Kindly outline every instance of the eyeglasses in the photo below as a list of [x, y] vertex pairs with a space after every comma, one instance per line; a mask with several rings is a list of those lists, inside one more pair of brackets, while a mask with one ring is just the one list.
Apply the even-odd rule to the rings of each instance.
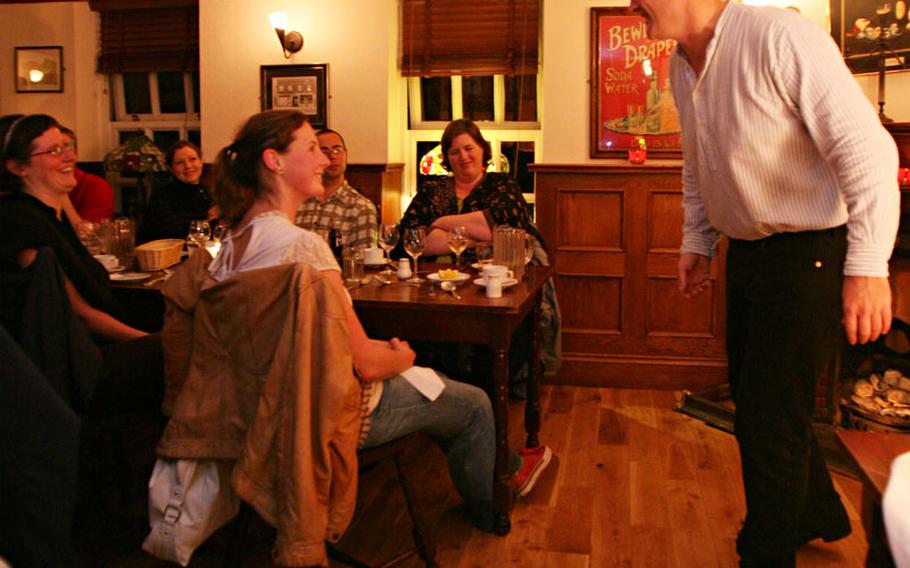
[[51, 155], [55, 157], [58, 157], [67, 151], [75, 152], [76, 145], [72, 142], [68, 142], [63, 144], [53, 146], [49, 149], [45, 151], [33, 153], [29, 155], [32, 157], [43, 155]]
[[323, 153], [324, 154], [329, 157], [337, 157], [345, 151], [345, 148], [341, 146], [334, 146], [330, 148], [324, 147], [320, 148]]

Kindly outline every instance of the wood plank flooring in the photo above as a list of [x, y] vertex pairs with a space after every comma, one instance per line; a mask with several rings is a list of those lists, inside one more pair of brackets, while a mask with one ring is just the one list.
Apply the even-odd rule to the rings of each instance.
[[[460, 501], [448, 477], [443, 455], [432, 443], [414, 450], [406, 461], [418, 483], [417, 496], [432, 521], [439, 565], [445, 568], [497, 567], [501, 566], [579, 568], [623, 567], [688, 568], [736, 567], [735, 538], [745, 512], [735, 438], [674, 410], [675, 394], [665, 391], [546, 386], [542, 388], [542, 442], [551, 446], [556, 456], [529, 497], [519, 500], [512, 514], [512, 533], [502, 538], [473, 530], [460, 509]], [[357, 517], [339, 547], [368, 562], [381, 562], [410, 546], [410, 523], [390, 464], [380, 464], [362, 476]], [[866, 547], [859, 511], [861, 485], [854, 479], [835, 474], [835, 484], [843, 497], [855, 531], [848, 538], [828, 545], [818, 541], [800, 549], [798, 568], [847, 568], [864, 566]], [[166, 565], [135, 549], [124, 554], [107, 556], [95, 566], [157, 567]], [[244, 567], [270, 566], [268, 531], [264, 539], [244, 557]], [[220, 566], [216, 544], [199, 550], [191, 566]], [[521, 424], [523, 405], [513, 402], [511, 425]], [[513, 426], [510, 437], [514, 448], [524, 443], [519, 428]], [[410, 567], [423, 566], [415, 557], [400, 565]]]

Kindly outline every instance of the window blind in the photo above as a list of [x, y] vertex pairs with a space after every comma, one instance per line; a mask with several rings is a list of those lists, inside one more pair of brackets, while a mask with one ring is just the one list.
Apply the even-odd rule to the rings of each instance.
[[90, 0], [90, 7], [101, 14], [101, 26], [100, 51], [96, 69], [101, 73], [146, 72], [171, 71], [194, 71], [199, 69], [199, 41], [198, 0]]
[[508, 74], [537, 74], [540, 18], [540, 0], [401, 0], [401, 19], [400, 65], [402, 76], [435, 76]]

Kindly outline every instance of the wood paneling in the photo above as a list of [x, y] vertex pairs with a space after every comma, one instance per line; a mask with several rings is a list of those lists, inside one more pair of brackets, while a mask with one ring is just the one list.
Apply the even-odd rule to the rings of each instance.
[[387, 164], [348, 164], [345, 174], [348, 183], [376, 205], [379, 221], [385, 223], [397, 223], [400, 219], [400, 198], [403, 188], [403, 164], [397, 163]]
[[712, 266], [712, 285], [708, 292], [688, 301], [679, 295], [677, 287], [678, 248], [682, 237], [681, 167], [677, 165], [639, 166], [531, 165], [536, 177], [537, 222], [550, 248], [556, 272], [557, 291], [562, 313], [564, 365], [557, 378], [559, 382], [600, 386], [642, 386], [671, 389], [698, 388], [726, 381], [723, 256]]

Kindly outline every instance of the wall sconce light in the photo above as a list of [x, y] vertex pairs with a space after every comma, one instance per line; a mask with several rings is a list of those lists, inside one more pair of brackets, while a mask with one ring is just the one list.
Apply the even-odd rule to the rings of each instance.
[[301, 50], [304, 41], [302, 35], [296, 31], [290, 31], [286, 32], [287, 26], [287, 15], [283, 12], [276, 12], [269, 15], [269, 20], [277, 35], [281, 44], [285, 58], [289, 59], [291, 55]]

